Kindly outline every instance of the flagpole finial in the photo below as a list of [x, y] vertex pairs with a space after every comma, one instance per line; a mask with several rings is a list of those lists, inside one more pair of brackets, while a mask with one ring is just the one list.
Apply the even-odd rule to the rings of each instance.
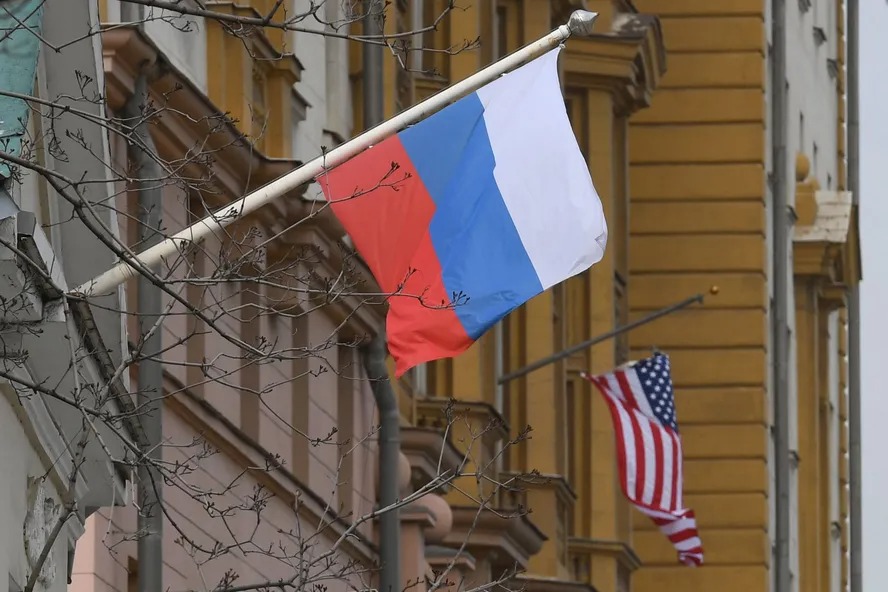
[[583, 36], [590, 36], [592, 33], [592, 27], [599, 15], [598, 13], [584, 10], [576, 10], [569, 16], [568, 27], [572, 35]]

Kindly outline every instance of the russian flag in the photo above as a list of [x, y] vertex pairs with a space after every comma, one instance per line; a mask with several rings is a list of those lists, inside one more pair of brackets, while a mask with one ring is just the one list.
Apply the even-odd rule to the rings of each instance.
[[399, 377], [418, 364], [459, 354], [508, 313], [550, 287], [588, 269], [602, 258], [608, 237], [601, 204], [568, 119], [558, 77], [557, 59], [561, 48], [556, 48], [317, 177], [333, 210], [389, 300], [386, 339]]

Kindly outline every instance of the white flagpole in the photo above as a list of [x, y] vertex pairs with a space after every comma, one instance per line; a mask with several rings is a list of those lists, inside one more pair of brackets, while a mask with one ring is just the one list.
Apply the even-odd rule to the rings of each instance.
[[179, 245], [197, 242], [262, 207], [299, 186], [307, 183], [325, 171], [348, 160], [373, 145], [415, 123], [510, 71], [532, 60], [558, 45], [573, 35], [590, 36], [597, 13], [579, 10], [572, 13], [567, 24], [560, 26], [542, 38], [501, 59], [471, 76], [445, 89], [390, 119], [370, 129], [326, 154], [311, 161], [221, 209], [132, 258], [121, 262], [77, 288], [75, 292], [88, 296], [106, 294], [136, 274], [138, 265], [150, 268], [178, 252]]

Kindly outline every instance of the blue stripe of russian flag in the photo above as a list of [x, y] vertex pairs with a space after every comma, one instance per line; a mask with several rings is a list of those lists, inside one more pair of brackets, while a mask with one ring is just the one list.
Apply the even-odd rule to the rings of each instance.
[[542, 291], [543, 287], [513, 222], [493, 174], [496, 163], [484, 119], [484, 108], [476, 92], [398, 135], [436, 208], [430, 227], [431, 240], [442, 269], [444, 285], [449, 295], [462, 292], [469, 298], [454, 309], [467, 335], [474, 341], [507, 313]]

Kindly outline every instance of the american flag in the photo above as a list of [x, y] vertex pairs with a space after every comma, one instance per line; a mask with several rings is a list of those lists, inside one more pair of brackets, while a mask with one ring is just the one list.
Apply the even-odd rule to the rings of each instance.
[[616, 433], [618, 464], [621, 486], [626, 497], [643, 513], [649, 516], [678, 551], [679, 560], [686, 565], [697, 566], [703, 563], [703, 551], [693, 511], [682, 506], [682, 445], [677, 423], [669, 358], [664, 353], [657, 353], [651, 357], [619, 368], [610, 373], [596, 376], [584, 375], [601, 392], [610, 410]]

